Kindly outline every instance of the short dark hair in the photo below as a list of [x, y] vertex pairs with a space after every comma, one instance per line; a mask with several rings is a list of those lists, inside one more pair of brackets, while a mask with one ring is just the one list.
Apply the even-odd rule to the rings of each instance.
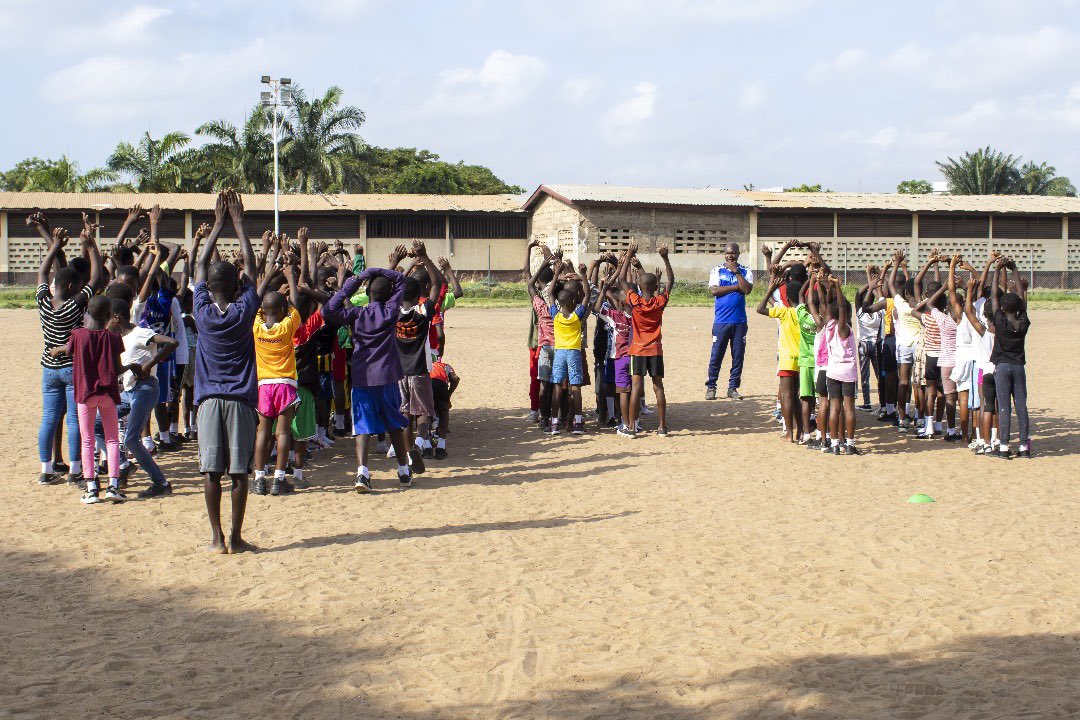
[[658, 288], [658, 279], [656, 275], [652, 273], [645, 273], [642, 277], [642, 282], [641, 280], [642, 287], [646, 287], [652, 289]]
[[124, 246], [116, 248], [115, 255], [116, 262], [123, 266], [129, 266], [133, 265], [135, 257], [134, 251], [130, 247]]
[[370, 282], [368, 286], [368, 291], [369, 301], [376, 302], [385, 302], [390, 298], [392, 291], [392, 285], [389, 279], [383, 276], [376, 276]]
[[110, 309], [110, 313], [117, 316], [126, 321], [130, 321], [130, 317], [131, 305], [130, 301], [121, 298], [115, 297], [111, 299]]
[[211, 264], [207, 276], [207, 284], [217, 289], [224, 290], [235, 289], [238, 282], [239, 273], [236, 267], [230, 263], [223, 261], [218, 261]]
[[409, 278], [414, 279], [418, 284], [420, 288], [431, 285], [431, 279], [426, 269], [421, 267], [415, 269], [410, 273]]
[[559, 305], [564, 306], [573, 305], [576, 298], [576, 294], [568, 288], [565, 288], [559, 292], [556, 298]]
[[1002, 310], [1008, 313], [1017, 313], [1023, 309], [1023, 302], [1018, 294], [1012, 292], [1008, 292], [1001, 296], [1000, 302], [1000, 306]]
[[68, 267], [60, 268], [55, 275], [55, 282], [58, 288], [63, 289], [81, 284], [81, 279], [78, 273], [69, 265]]
[[264, 295], [262, 301], [262, 305], [266, 308], [271, 309], [276, 312], [283, 312], [287, 310], [287, 302], [285, 296], [279, 292], [271, 290]]
[[549, 284], [554, 276], [554, 272], [552, 267], [545, 265], [540, 271], [538, 275], [538, 280], [545, 284]]
[[123, 282], [115, 281], [108, 285], [105, 291], [105, 296], [115, 300], [121, 300], [130, 304], [134, 299], [134, 292], [130, 286]]
[[92, 298], [87, 305], [87, 314], [100, 324], [104, 324], [108, 319], [111, 308], [112, 301], [107, 297], [99, 295]]
[[907, 279], [903, 285], [903, 291], [905, 295], [910, 296], [914, 296], [915, 292], [915, 284], [914, 279]]
[[127, 277], [134, 279], [137, 283], [139, 275], [138, 269], [134, 265], [126, 264], [116, 269], [116, 278]]
[[88, 260], [80, 256], [78, 256], [69, 261], [68, 267], [75, 271], [80, 277], [84, 277], [89, 276], [91, 268]]
[[801, 263], [796, 263], [788, 269], [788, 277], [792, 280], [797, 281], [800, 285], [806, 281], [808, 277], [808, 273], [805, 264]]
[[403, 298], [408, 301], [413, 302], [417, 301], [419, 299], [421, 291], [421, 282], [414, 276], [407, 276], [404, 281], [404, 291]]

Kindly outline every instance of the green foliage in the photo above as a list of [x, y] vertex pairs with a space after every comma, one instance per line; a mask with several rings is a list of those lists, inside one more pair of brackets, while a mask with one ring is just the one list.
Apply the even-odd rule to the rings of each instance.
[[818, 183], [812, 185], [805, 183], [796, 186], [784, 189], [785, 192], [802, 192], [807, 193], [830, 192], [834, 192], [830, 189], [823, 189], [822, 184]]
[[1076, 189], [1068, 178], [1056, 175], [1056, 168], [1045, 163], [1036, 164], [1030, 161], [1021, 166], [1020, 157], [1002, 153], [988, 146], [972, 152], [965, 152], [959, 159], [947, 158], [945, 162], [936, 163], [948, 182], [951, 193], [965, 195], [1000, 194], [1057, 195], [1076, 195]]
[[106, 189], [109, 183], [117, 179], [116, 173], [107, 169], [95, 168], [81, 174], [78, 164], [64, 155], [58, 160], [41, 159], [36, 157], [20, 161], [9, 171], [0, 173], [0, 190], [19, 192], [89, 192]]
[[924, 180], [906, 180], [899, 183], [895, 192], [902, 194], [929, 194], [934, 190], [931, 182]]
[[135, 146], [127, 142], [120, 142], [106, 163], [109, 169], [130, 178], [132, 184], [138, 192], [177, 192], [196, 189], [186, 186], [192, 181], [194, 154], [187, 149], [191, 137], [181, 132], [170, 132], [155, 140], [147, 131]]

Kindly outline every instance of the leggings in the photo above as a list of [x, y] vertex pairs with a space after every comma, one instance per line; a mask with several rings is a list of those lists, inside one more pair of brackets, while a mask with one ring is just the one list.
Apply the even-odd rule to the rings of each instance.
[[881, 375], [879, 371], [881, 362], [882, 344], [881, 340], [864, 340], [859, 342], [858, 349], [859, 374], [864, 405], [870, 405], [870, 387], [871, 365], [873, 371], [873, 375], [878, 378], [879, 388], [881, 383]]
[[539, 411], [541, 407], [541, 386], [538, 377], [538, 364], [540, 351], [539, 347], [529, 349], [529, 361], [530, 383], [529, 393], [530, 399], [530, 409], [533, 411]]
[[78, 403], [78, 416], [81, 434], [81, 452], [83, 475], [86, 480], [91, 481], [96, 478], [95, 447], [95, 437], [94, 428], [96, 415], [100, 412], [107, 451], [109, 478], [119, 478], [119, 429], [116, 404], [109, 396], [91, 396], [83, 403]]
[[1027, 446], [1029, 442], [1029, 420], [1027, 406], [1026, 381], [1026, 371], [1024, 365], [997, 363], [995, 371], [996, 394], [998, 410], [999, 441], [1007, 446], [1010, 440], [1012, 403], [1015, 399], [1017, 419], [1021, 445]]

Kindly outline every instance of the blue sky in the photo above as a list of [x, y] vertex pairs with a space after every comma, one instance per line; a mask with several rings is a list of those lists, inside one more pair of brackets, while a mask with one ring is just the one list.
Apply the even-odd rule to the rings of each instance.
[[1053, 165], [1080, 182], [1080, 3], [1073, 0], [1000, 0], [885, 3], [848, 0], [597, 0], [416, 2], [383, 0], [122, 2], [92, 3], [73, 0], [0, 0], [0, 26], [8, 29], [0, 51], [9, 105], [0, 116], [0, 168], [28, 156], [56, 157], [65, 152], [86, 167], [102, 164], [117, 140], [178, 129], [190, 132], [203, 120], [222, 118], [239, 123], [258, 97], [260, 74], [288, 75], [312, 92], [336, 83], [369, 117], [361, 134], [374, 145], [426, 147], [448, 159], [487, 164], [506, 180], [531, 188], [542, 182], [739, 187], [821, 182], [836, 190], [891, 191], [902, 178], [939, 179], [933, 161], [987, 144]]

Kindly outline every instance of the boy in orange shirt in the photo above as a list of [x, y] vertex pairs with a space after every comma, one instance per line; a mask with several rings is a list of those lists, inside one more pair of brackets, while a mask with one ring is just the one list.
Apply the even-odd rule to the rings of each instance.
[[657, 251], [665, 265], [666, 285], [662, 290], [658, 288], [658, 274], [644, 273], [639, 279], [640, 293], [634, 291], [629, 282], [630, 268], [637, 251], [637, 244], [631, 244], [623, 261], [618, 280], [631, 310], [632, 339], [629, 350], [632, 385], [627, 418], [623, 428], [617, 432], [625, 437], [636, 438], [637, 423], [643, 391], [644, 377], [646, 372], [652, 379], [659, 420], [658, 436], [667, 436], [666, 413], [666, 400], [663, 383], [664, 369], [661, 338], [663, 313], [668, 303], [670, 292], [674, 284], [674, 274], [668, 257], [669, 249], [662, 245]]

